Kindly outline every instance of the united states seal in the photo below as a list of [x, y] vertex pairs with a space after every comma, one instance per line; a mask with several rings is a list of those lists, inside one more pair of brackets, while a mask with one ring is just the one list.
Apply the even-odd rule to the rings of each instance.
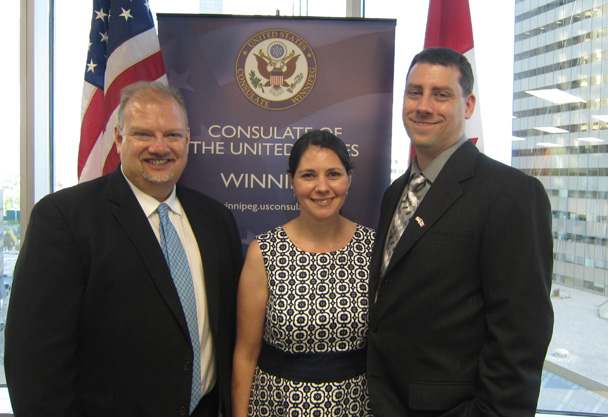
[[313, 88], [317, 77], [317, 64], [313, 50], [302, 37], [290, 31], [279, 29], [270, 29], [258, 33], [253, 36], [244, 44], [239, 52], [236, 63], [236, 79], [242, 93], [253, 103], [263, 108], [271, 110], [282, 110], [290, 108], [302, 102], [309, 95]]

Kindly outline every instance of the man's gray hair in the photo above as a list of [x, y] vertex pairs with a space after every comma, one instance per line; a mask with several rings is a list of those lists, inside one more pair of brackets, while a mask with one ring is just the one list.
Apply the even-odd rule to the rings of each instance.
[[161, 102], [167, 100], [173, 100], [179, 105], [183, 112], [186, 124], [188, 127], [188, 119], [187, 112], [184, 100], [179, 91], [167, 85], [157, 81], [152, 82], [148, 81], [139, 81], [124, 87], [121, 91], [121, 100], [118, 109], [118, 126], [122, 131], [124, 119], [124, 110], [128, 101], [134, 98], [152, 102]]

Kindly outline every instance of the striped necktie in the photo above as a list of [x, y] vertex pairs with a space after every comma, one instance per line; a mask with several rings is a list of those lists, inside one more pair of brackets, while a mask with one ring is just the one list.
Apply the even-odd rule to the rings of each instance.
[[426, 180], [423, 174], [417, 173], [412, 176], [408, 185], [407, 190], [398, 207], [395, 213], [388, 233], [388, 237], [384, 252], [381, 273], [383, 277], [389, 264], [395, 248], [412, 216], [419, 204], [419, 200], [416, 194], [422, 187]]

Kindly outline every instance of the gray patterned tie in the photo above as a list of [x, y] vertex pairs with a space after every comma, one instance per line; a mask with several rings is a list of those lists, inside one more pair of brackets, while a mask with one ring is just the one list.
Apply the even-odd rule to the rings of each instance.
[[161, 247], [169, 268], [183, 308], [187, 323], [193, 351], [192, 380], [190, 409], [191, 414], [196, 407], [200, 399], [202, 390], [200, 356], [200, 341], [197, 316], [196, 301], [191, 272], [185, 251], [178, 234], [175, 229], [168, 216], [168, 205], [163, 203], [158, 206], [157, 211], [159, 215], [160, 223], [160, 233]]
[[383, 261], [381, 272], [381, 276], [384, 276], [396, 246], [411, 217], [415, 211], [419, 203], [416, 193], [424, 185], [426, 178], [421, 173], [415, 173], [412, 177], [408, 185], [407, 190], [398, 207], [395, 213], [388, 233], [388, 237], [384, 252]]

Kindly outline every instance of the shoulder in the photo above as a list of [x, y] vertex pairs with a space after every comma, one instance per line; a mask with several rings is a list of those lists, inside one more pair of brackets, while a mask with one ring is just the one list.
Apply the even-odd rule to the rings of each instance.
[[471, 181], [471, 186], [468, 190], [476, 190], [471, 196], [479, 201], [483, 200], [512, 211], [519, 207], [527, 212], [534, 211], [536, 215], [545, 215], [550, 212], [550, 200], [544, 185], [540, 180], [518, 169], [495, 160], [483, 154], [479, 154], [476, 161], [475, 173]]
[[504, 177], [509, 178], [517, 178], [522, 179], [529, 176], [519, 170], [483, 154], [479, 150], [471, 141], [467, 141], [455, 151], [453, 155], [447, 160], [446, 165], [459, 177], [465, 177], [472, 175], [484, 174], [486, 175], [490, 174], [494, 176], [491, 180], [494, 182], [500, 182]]
[[376, 232], [374, 229], [367, 227], [363, 225], [357, 224], [357, 227], [355, 233], [351, 242], [355, 251], [359, 253], [366, 253], [370, 256], [373, 249], [374, 244], [376, 237]]
[[494, 159], [480, 152], [472, 142], [468, 141], [459, 148], [446, 163], [450, 170], [461, 180], [474, 176], [474, 181], [487, 182], [495, 185], [508, 186], [511, 184], [519, 184], [524, 183], [540, 185], [540, 181], [518, 169]]
[[34, 207], [33, 212], [41, 210], [47, 210], [54, 207], [62, 211], [67, 210], [74, 210], [80, 213], [87, 212], [83, 209], [86, 207], [98, 207], [100, 200], [107, 199], [109, 178], [104, 176], [82, 183], [48, 194], [37, 202]]
[[357, 223], [357, 225], [355, 233], [360, 236], [365, 237], [375, 238], [376, 232], [375, 230], [371, 228]]
[[264, 268], [264, 257], [262, 249], [258, 240], [254, 239], [249, 245], [247, 249], [245, 260], [243, 268], [244, 271], [259, 270]]
[[502, 184], [505, 186], [511, 185], [521, 187], [523, 186], [544, 189], [540, 180], [518, 169], [505, 164], [480, 153], [477, 159], [477, 172], [479, 176], [495, 183]]
[[182, 205], [187, 209], [196, 207], [210, 213], [223, 216], [233, 217], [232, 212], [220, 202], [213, 198], [201, 192], [178, 184], [176, 189], [176, 193]]
[[284, 241], [282, 242], [288, 241], [287, 235], [281, 226], [278, 227], [257, 235], [254, 240], [261, 252], [267, 252], [271, 247], [275, 247], [279, 242]]
[[253, 257], [260, 257], [260, 259], [262, 254], [261, 250], [260, 245], [257, 239], [254, 239], [249, 245], [247, 251], [246, 257], [248, 258]]
[[496, 160], [482, 153], [471, 143], [467, 142], [456, 151], [448, 161], [432, 186], [454, 187], [454, 182], [459, 183], [463, 190], [473, 198], [479, 200], [499, 202], [511, 204], [513, 202], [532, 199], [541, 201], [549, 199], [542, 183], [536, 178], [518, 169]]

